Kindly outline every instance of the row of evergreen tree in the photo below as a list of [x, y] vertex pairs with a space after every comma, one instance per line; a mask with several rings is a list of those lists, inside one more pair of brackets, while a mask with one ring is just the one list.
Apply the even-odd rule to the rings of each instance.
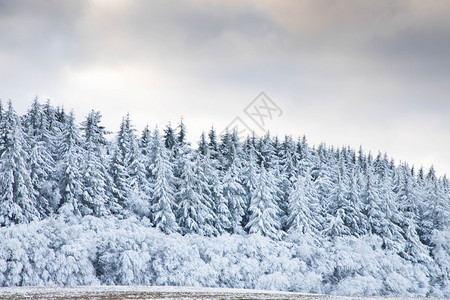
[[305, 138], [295, 140], [288, 135], [281, 139], [267, 134], [260, 138], [251, 136], [240, 142], [236, 132], [227, 132], [219, 138], [214, 130], [202, 134], [197, 147], [192, 147], [186, 138], [186, 130], [182, 120], [176, 128], [169, 125], [162, 131], [146, 128], [138, 136], [128, 116], [124, 117], [114, 141], [107, 140], [108, 131], [101, 125], [101, 114], [92, 110], [78, 127], [73, 112], [68, 114], [61, 108], [54, 108], [48, 103], [41, 105], [36, 98], [27, 113], [19, 118], [10, 101], [6, 109], [0, 108], [0, 226], [6, 226], [41, 219], [57, 214], [66, 217], [92, 215], [99, 217], [112, 215], [123, 218], [135, 215], [148, 218], [152, 225], [164, 232], [195, 233], [208, 236], [230, 233], [238, 234], [257, 233], [279, 240], [288, 233], [299, 232], [317, 237], [374, 234], [383, 238], [383, 247], [393, 250], [410, 260], [421, 261], [427, 258], [439, 233], [449, 229], [450, 185], [446, 177], [437, 177], [433, 168], [426, 172], [422, 169], [416, 170], [404, 163], [397, 165], [385, 155], [374, 156], [346, 147], [338, 149], [321, 144], [317, 147], [310, 147]]

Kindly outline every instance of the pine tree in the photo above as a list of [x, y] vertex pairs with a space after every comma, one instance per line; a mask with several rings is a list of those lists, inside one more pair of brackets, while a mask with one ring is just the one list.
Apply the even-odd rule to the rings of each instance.
[[39, 212], [36, 207], [36, 193], [30, 178], [27, 164], [28, 156], [24, 149], [25, 141], [20, 121], [13, 108], [10, 101], [8, 105], [8, 110], [1, 120], [0, 126], [2, 130], [0, 138], [3, 146], [0, 155], [0, 226], [8, 226], [12, 224], [27, 223], [40, 218]]
[[365, 222], [365, 217], [363, 214], [364, 203], [362, 201], [363, 194], [365, 186], [362, 176], [361, 171], [359, 168], [354, 167], [352, 171], [349, 175], [348, 182], [348, 203], [350, 208], [348, 215], [346, 215], [346, 224], [350, 229], [352, 235], [358, 236], [367, 233], [368, 229], [368, 226]]
[[43, 125], [42, 122], [43, 118], [42, 117], [43, 113], [42, 112], [41, 105], [39, 102], [37, 97], [36, 97], [27, 113], [24, 117], [22, 122], [24, 131], [29, 137], [33, 137], [40, 140], [38, 137], [42, 134]]
[[139, 148], [141, 152], [142, 156], [142, 163], [144, 167], [145, 171], [145, 173], [146, 177], [149, 181], [152, 175], [151, 166], [153, 155], [152, 148], [154, 143], [152, 134], [147, 124], [142, 133], [141, 137], [139, 140]]
[[174, 174], [177, 179], [179, 179], [181, 175], [181, 167], [183, 163], [182, 161], [185, 154], [191, 152], [192, 149], [190, 143], [186, 138], [187, 132], [184, 124], [181, 119], [178, 129], [178, 134], [174, 135], [175, 141], [173, 148], [170, 153], [171, 157], [171, 161], [174, 165]]
[[201, 179], [206, 185], [206, 189], [203, 194], [208, 207], [212, 207], [215, 215], [215, 220], [211, 225], [215, 227], [219, 234], [231, 231], [231, 214], [228, 205], [228, 201], [223, 194], [223, 187], [219, 177], [219, 171], [214, 167], [215, 165], [210, 157], [209, 152], [207, 152], [206, 155], [200, 156], [200, 175]]
[[172, 150], [175, 146], [177, 142], [176, 140], [177, 140], [175, 133], [175, 131], [171, 126], [171, 124], [168, 124], [166, 127], [165, 131], [164, 129], [164, 139], [166, 148], [167, 148], [170, 150]]
[[429, 249], [424, 245], [423, 245], [419, 238], [419, 236], [417, 232], [416, 225], [412, 219], [407, 219], [407, 227], [405, 231], [405, 240], [406, 240], [404, 252], [402, 253], [405, 258], [413, 262], [421, 262], [419, 263], [429, 262], [429, 255], [428, 257]]
[[[152, 134], [148, 126], [148, 124], [144, 129], [142, 133], [141, 137], [139, 140], [139, 150], [140, 148], [142, 154], [145, 158], [149, 158], [151, 154], [151, 148], [153, 145], [153, 139]], [[146, 161], [145, 164], [149, 163], [149, 161]]]
[[355, 206], [356, 203], [351, 203], [351, 194], [350, 190], [351, 186], [349, 175], [342, 158], [339, 161], [339, 171], [335, 180], [335, 183], [332, 188], [330, 197], [330, 201], [328, 204], [327, 210], [330, 215], [336, 216], [338, 210], [343, 210], [343, 213], [341, 214], [342, 220], [347, 228], [346, 232], [352, 235], [358, 236], [360, 232], [358, 224], [361, 217], [358, 211], [358, 206]]
[[236, 157], [231, 163], [230, 167], [226, 170], [222, 180], [223, 196], [226, 200], [228, 204], [228, 208], [230, 213], [231, 231], [234, 233], [242, 233], [242, 219], [244, 215], [245, 211], [245, 191], [242, 185], [240, 178], [240, 172], [242, 172], [242, 164], [240, 158]]
[[177, 209], [175, 205], [174, 190], [174, 183], [175, 179], [173, 174], [172, 165], [170, 161], [168, 149], [166, 148], [157, 128], [154, 132], [152, 147], [152, 153], [153, 157], [151, 167], [150, 167], [152, 174], [151, 182], [153, 193], [151, 201], [151, 210], [152, 214], [151, 219], [156, 227], [167, 234], [178, 231], [178, 226], [173, 211]]
[[246, 226], [249, 220], [250, 216], [249, 206], [250, 206], [252, 196], [257, 186], [258, 167], [257, 163], [256, 152], [252, 144], [249, 144], [247, 152], [244, 158], [245, 164], [242, 169], [243, 171], [241, 175], [241, 178], [245, 192], [244, 203], [244, 213], [242, 221], [242, 228]]
[[47, 129], [47, 120], [40, 104], [35, 97], [31, 107], [23, 119], [23, 125], [25, 134], [27, 151], [30, 154], [28, 163], [30, 170], [30, 177], [34, 188], [36, 192], [36, 206], [41, 216], [49, 216], [57, 207], [60, 200], [55, 173], [56, 163], [51, 153], [54, 146], [49, 137], [50, 135]]
[[297, 141], [295, 147], [295, 153], [294, 157], [296, 157], [298, 161], [297, 164], [298, 170], [298, 174], [304, 176], [305, 176], [306, 172], [310, 172], [312, 170], [314, 163], [313, 165], [313, 160], [311, 150], [308, 144], [305, 136], [303, 136], [301, 140], [299, 138]]
[[271, 173], [267, 171], [263, 164], [261, 164], [260, 172], [258, 176], [256, 188], [252, 194], [249, 210], [250, 212], [250, 217], [246, 228], [250, 234], [256, 233], [264, 235], [276, 240], [278, 240], [282, 237], [281, 226], [279, 216], [281, 212], [277, 204], [277, 195], [276, 188], [274, 185], [274, 179]]
[[441, 181], [435, 176], [433, 167], [425, 180], [421, 181], [421, 184], [424, 185], [424, 193], [422, 197], [423, 209], [421, 214], [420, 231], [426, 244], [430, 245], [434, 229], [435, 230], [441, 231], [446, 229], [450, 219], [450, 204], [443, 185]]
[[60, 159], [58, 146], [60, 142], [59, 139], [62, 134], [61, 129], [62, 131], [63, 127], [56, 119], [55, 113], [55, 109], [50, 105], [50, 101], [46, 101], [48, 102], [42, 107], [42, 116], [41, 114], [42, 119], [41, 124], [42, 128], [40, 132], [38, 133], [42, 135], [42, 140], [48, 152], [52, 157], [56, 165], [59, 159]]
[[[336, 214], [330, 214], [327, 209], [332, 201], [332, 193], [334, 185], [333, 179], [336, 174], [335, 166], [332, 165], [331, 161], [328, 160], [328, 156], [326, 146], [323, 144], [321, 144], [314, 154], [312, 158], [312, 167], [310, 173], [313, 179], [315, 188], [317, 192], [318, 199], [320, 204], [318, 207], [318, 212], [323, 220], [330, 220]], [[327, 228], [327, 224], [322, 227]]]
[[126, 207], [128, 198], [131, 192], [131, 188], [129, 184], [128, 175], [126, 168], [120, 158], [120, 150], [115, 146], [113, 149], [113, 153], [110, 164], [109, 169], [109, 174], [112, 180], [111, 189], [112, 198], [108, 203], [109, 205], [108, 210], [115, 215], [121, 216], [123, 215], [127, 215], [125, 208]]
[[199, 157], [195, 157], [193, 152], [190, 151], [183, 154], [181, 162], [181, 171], [180, 180], [176, 195], [176, 200], [178, 208], [176, 212], [177, 220], [182, 234], [195, 233], [208, 236], [215, 235], [218, 231], [210, 224], [213, 224], [215, 217], [214, 213], [209, 201], [205, 200], [205, 191], [207, 190], [207, 186], [200, 176]]
[[386, 249], [393, 250], [396, 252], [400, 252], [404, 247], [403, 231], [401, 227], [401, 217], [396, 201], [396, 197], [392, 180], [393, 176], [392, 172], [388, 168], [384, 168], [384, 174], [381, 178], [380, 195], [380, 207], [384, 215], [381, 220], [381, 232], [380, 234], [383, 239], [383, 245]]
[[208, 144], [206, 140], [206, 137], [205, 132], [202, 132], [200, 139], [200, 141], [198, 143], [198, 152], [202, 155], [207, 155], [205, 154], [209, 151], [208, 148]]
[[214, 128], [212, 127], [208, 134], [209, 141], [208, 146], [209, 150], [209, 154], [212, 159], [215, 160], [219, 159], [219, 145], [216, 132]]
[[[123, 206], [141, 216], [148, 216], [150, 212], [150, 200], [152, 193], [145, 166], [143, 165], [144, 159], [143, 155], [140, 150], [137, 139], [135, 135], [135, 130], [128, 114], [122, 121], [117, 137], [116, 146], [116, 153], [114, 159], [116, 161], [113, 165], [115, 175], [112, 175], [116, 185], [116, 195], [126, 195], [124, 200], [119, 199], [119, 203], [124, 201]], [[120, 178], [118, 176], [122, 172], [126, 174]], [[124, 176], [126, 183], [118, 182], [124, 180]]]
[[226, 128], [225, 132], [221, 137], [221, 142], [219, 146], [220, 158], [221, 158], [220, 165], [220, 169], [225, 170], [227, 170], [231, 164], [231, 163], [233, 159], [232, 155], [234, 146], [232, 140], [232, 136], [230, 132], [229, 133], [228, 128]]
[[57, 208], [60, 198], [59, 192], [57, 188], [57, 183], [55, 179], [56, 164], [52, 157], [48, 152], [43, 141], [35, 141], [32, 145], [29, 157], [29, 170], [31, 182], [36, 193], [36, 207], [42, 217], [51, 215]]
[[187, 143], [187, 141], [186, 134], [187, 136], [186, 128], [184, 124], [183, 119], [181, 119], [179, 124], [177, 128], [178, 128], [177, 143], [180, 144]]
[[68, 216], [81, 216], [83, 212], [88, 212], [88, 209], [85, 209], [82, 204], [83, 186], [83, 178], [80, 172], [84, 155], [83, 149], [80, 145], [80, 139], [78, 127], [75, 124], [75, 117], [73, 111], [69, 116], [66, 128], [60, 139], [59, 150], [58, 156], [60, 160], [57, 167], [58, 172], [61, 201], [59, 207], [59, 212]]
[[366, 184], [362, 200], [364, 204], [364, 212], [367, 219], [367, 223], [370, 229], [371, 233], [380, 235], [382, 232], [382, 222], [384, 215], [381, 210], [380, 205], [380, 191], [379, 182], [376, 174], [374, 174], [371, 163], [369, 161], [366, 165]]
[[315, 224], [316, 220], [313, 218], [312, 213], [310, 207], [310, 200], [306, 192], [308, 187], [305, 178], [299, 177], [295, 183], [294, 187], [288, 198], [289, 208], [289, 214], [287, 220], [288, 233], [300, 232], [304, 234], [307, 233], [314, 233], [317, 224]]
[[273, 144], [273, 142], [269, 133], [266, 133], [260, 140], [259, 138], [258, 149], [258, 165], [264, 164], [264, 167], [268, 169], [274, 167], [273, 165], [273, 161], [276, 153], [276, 150]]
[[332, 218], [330, 223], [328, 227], [324, 230], [324, 234], [334, 239], [341, 236], [350, 234], [349, 229], [345, 226], [344, 225], [345, 213], [343, 209], [338, 209], [335, 216], [333, 217]]
[[87, 210], [83, 214], [93, 215], [100, 217], [109, 214], [107, 207], [108, 198], [112, 195], [112, 191], [108, 188], [112, 181], [107, 171], [106, 154], [105, 148], [107, 144], [105, 136], [106, 132], [104, 127], [100, 125], [101, 119], [101, 114], [92, 110], [88, 115], [86, 119], [82, 124], [83, 136], [83, 141], [85, 158], [82, 165], [83, 183], [83, 188], [82, 201], [84, 206]]

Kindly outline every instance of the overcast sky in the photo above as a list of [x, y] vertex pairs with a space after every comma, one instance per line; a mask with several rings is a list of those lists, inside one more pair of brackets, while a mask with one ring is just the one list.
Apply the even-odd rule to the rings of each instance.
[[54, 106], [63, 105], [67, 110], [74, 109], [79, 121], [92, 109], [102, 111], [104, 125], [116, 132], [122, 117], [127, 111], [139, 131], [146, 125], [163, 127], [170, 121], [175, 124], [183, 117], [191, 140], [196, 141], [202, 129], [207, 130], [213, 125], [219, 132], [238, 116], [251, 129], [260, 130], [242, 110], [263, 90], [282, 112], [266, 122], [265, 128], [276, 134], [306, 135], [311, 144], [363, 146], [366, 151], [386, 152], [397, 160], [428, 168], [433, 164], [439, 175], [450, 172], [450, 1], [422, 1], [298, 0], [270, 1], [258, 0], [230, 1], [198, 0], [188, 1], [76, 0], [72, 1], [0, 0], [0, 97], [4, 102], [11, 99], [17, 112], [23, 115], [36, 95], [44, 103], [48, 98]]

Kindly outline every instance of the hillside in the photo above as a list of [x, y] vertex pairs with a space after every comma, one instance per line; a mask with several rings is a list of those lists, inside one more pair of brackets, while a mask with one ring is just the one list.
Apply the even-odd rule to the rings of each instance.
[[26, 115], [18, 117], [11, 103], [0, 111], [0, 184], [0, 286], [35, 285], [180, 285], [267, 289], [348, 295], [450, 296], [450, 241], [449, 230], [450, 185], [446, 176], [438, 178], [433, 170], [416, 170], [405, 164], [397, 165], [386, 155], [380, 153], [375, 156], [346, 147], [338, 149], [324, 145], [310, 146], [305, 138], [252, 136], [240, 141], [236, 132], [228, 132], [219, 138], [213, 129], [201, 136], [197, 146], [192, 146], [186, 138], [186, 130], [182, 121], [176, 129], [168, 125], [163, 131], [146, 129], [137, 134], [129, 117], [125, 116], [113, 143], [106, 138], [107, 131], [101, 124], [101, 113], [92, 111], [78, 127], [74, 116], [48, 104], [40, 105], [36, 99]]

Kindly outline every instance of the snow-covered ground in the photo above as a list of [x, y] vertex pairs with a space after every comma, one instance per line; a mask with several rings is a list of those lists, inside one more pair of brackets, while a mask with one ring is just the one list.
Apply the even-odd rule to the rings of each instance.
[[261, 290], [214, 288], [184, 287], [152, 286], [83, 286], [79, 287], [12, 287], [0, 288], [0, 299], [318, 299], [335, 299], [339, 300], [356, 299], [362, 299], [364, 298], [374, 300], [381, 299], [386, 300], [393, 299], [397, 300], [408, 299], [421, 299], [419, 298], [370, 297], [351, 297], [322, 295], [306, 294]]
[[163, 287], [153, 286], [149, 287], [139, 286], [83, 286], [81, 287], [22, 287], [0, 288], [0, 299], [244, 299], [310, 299], [328, 296], [321, 296], [283, 292], [258, 290], [235, 289], [215, 288], [181, 287]]

